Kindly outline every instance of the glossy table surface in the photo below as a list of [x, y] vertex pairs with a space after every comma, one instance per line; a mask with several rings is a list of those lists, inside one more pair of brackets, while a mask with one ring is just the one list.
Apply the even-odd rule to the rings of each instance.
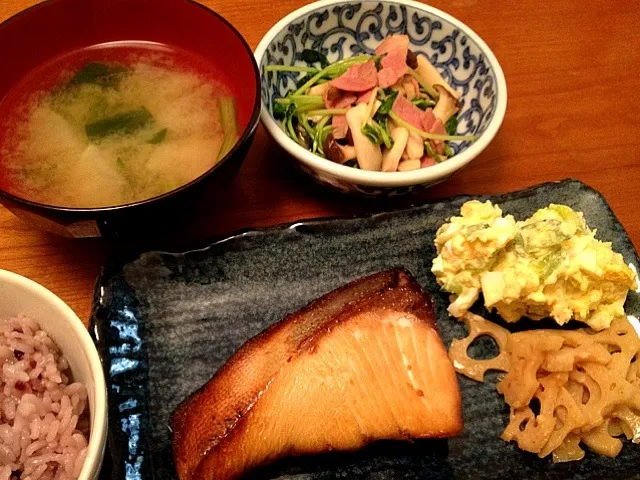
[[[223, 202], [199, 206], [196, 220], [181, 232], [174, 232], [172, 240], [159, 238], [151, 247], [173, 250], [205, 245], [207, 240], [251, 227], [260, 227], [314, 217], [347, 216], [397, 208], [462, 193], [479, 194], [504, 192], [568, 177], [579, 179], [602, 192], [627, 230], [636, 247], [640, 247], [640, 218], [637, 199], [640, 182], [640, 118], [637, 112], [640, 101], [640, 11], [633, 0], [615, 2], [556, 0], [552, 2], [489, 0], [434, 0], [431, 4], [459, 18], [477, 32], [490, 46], [503, 66], [508, 86], [509, 99], [505, 120], [493, 143], [469, 166], [444, 183], [416, 196], [388, 202], [345, 197], [316, 186], [292, 169], [283, 152], [260, 126], [249, 155]], [[101, 240], [67, 240], [35, 229], [0, 206], [0, 267], [30, 277], [53, 291], [69, 304], [86, 323], [89, 318], [94, 284], [106, 255], [132, 249], [132, 245], [113, 245]], [[250, 2], [231, 0], [210, 0], [203, 2], [227, 18], [243, 34], [253, 49], [275, 21], [306, 2], [295, 0], [254, 0]], [[37, 2], [32, 0], [1, 0], [0, 21]]]

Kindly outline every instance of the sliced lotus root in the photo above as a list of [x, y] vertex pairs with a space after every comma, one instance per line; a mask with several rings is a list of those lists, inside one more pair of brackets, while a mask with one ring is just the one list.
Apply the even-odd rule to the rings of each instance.
[[581, 427], [586, 423], [586, 419], [582, 413], [581, 409], [569, 392], [563, 387], [561, 387], [556, 399], [554, 413], [554, 417], [556, 421], [556, 425], [547, 442], [539, 453], [540, 458], [547, 456], [561, 446], [568, 435]]
[[511, 408], [510, 422], [501, 437], [506, 441], [516, 441], [519, 447], [523, 450], [538, 454], [548, 441], [556, 425], [554, 414], [558, 395], [563, 385], [567, 380], [567, 374], [551, 374], [540, 380], [540, 385], [534, 396], [539, 403], [539, 412], [536, 416], [529, 405], [521, 408]]
[[542, 366], [545, 371], [552, 372], [571, 372], [577, 363], [592, 362], [604, 365], [608, 364], [611, 360], [611, 355], [606, 347], [598, 343], [592, 343], [589, 345], [580, 345], [576, 347], [564, 347], [558, 351], [548, 353]]
[[627, 380], [635, 386], [640, 387], [640, 353], [637, 353], [632, 359], [627, 374]]
[[[590, 425], [600, 424], [603, 418], [609, 415], [616, 406], [625, 404], [632, 400], [635, 389], [630, 383], [626, 381], [625, 376], [604, 366], [592, 363], [586, 363], [582, 367], [586, 376], [584, 380], [590, 393], [589, 399], [583, 406], [583, 412], [588, 419]], [[597, 388], [589, 381], [589, 377], [597, 384]]]
[[609, 424], [611, 419], [607, 418], [598, 426], [585, 433], [582, 434], [581, 441], [594, 452], [605, 456], [614, 457], [620, 453], [623, 445], [620, 439], [612, 437], [609, 431]]
[[619, 406], [612, 412], [611, 416], [619, 421], [619, 425], [626, 438], [630, 440], [634, 443], [640, 443], [640, 413], [634, 411], [627, 406]]
[[[462, 339], [454, 339], [449, 349], [449, 355], [452, 360], [455, 370], [460, 373], [479, 382], [483, 381], [485, 373], [490, 370], [497, 371], [509, 371], [509, 360], [505, 349], [510, 332], [494, 323], [486, 320], [479, 316], [467, 312], [462, 318], [466, 325], [469, 331], [468, 336]], [[490, 359], [473, 359], [468, 354], [469, 347], [476, 339], [486, 335], [490, 336], [497, 344], [500, 352], [497, 356]]]
[[582, 383], [570, 378], [565, 387], [571, 395], [576, 403], [581, 407], [588, 402], [590, 395], [588, 388]]
[[551, 333], [542, 331], [540, 336], [523, 335], [515, 334], [511, 336], [507, 345], [507, 350], [510, 355], [510, 368], [507, 374], [497, 385], [498, 392], [504, 395], [506, 401], [512, 408], [520, 408], [528, 405], [536, 392], [540, 383], [538, 379], [538, 371], [545, 359], [548, 352], [554, 352], [559, 351], [563, 343], [563, 337]]
[[555, 449], [552, 453], [553, 462], [556, 463], [581, 460], [585, 454], [584, 450], [580, 446], [581, 439], [577, 434], [570, 433], [565, 438], [562, 444]]
[[[458, 371], [481, 382], [487, 370], [499, 370], [508, 372], [496, 387], [511, 407], [510, 421], [501, 438], [516, 441], [520, 448], [545, 456], [552, 452], [554, 462], [577, 460], [585, 455], [580, 446], [580, 441], [597, 453], [610, 456], [617, 456], [623, 444], [618, 436], [624, 435], [635, 443], [640, 443], [640, 339], [626, 317], [616, 317], [609, 329], [597, 332], [587, 328], [575, 330], [535, 330], [511, 334], [503, 328], [475, 315], [469, 314], [464, 318], [470, 333], [466, 339], [453, 341], [450, 351], [451, 358]], [[489, 335], [496, 341], [500, 349], [499, 355], [489, 360], [470, 359], [467, 351], [472, 342], [481, 335]], [[539, 413], [534, 406], [534, 402], [539, 404]]]
[[633, 358], [637, 355], [640, 350], [640, 342], [634, 329], [625, 316], [615, 317], [610, 328], [597, 333], [593, 336], [595, 341], [608, 347], [612, 354], [612, 361], [607, 367], [618, 372], [625, 378]]

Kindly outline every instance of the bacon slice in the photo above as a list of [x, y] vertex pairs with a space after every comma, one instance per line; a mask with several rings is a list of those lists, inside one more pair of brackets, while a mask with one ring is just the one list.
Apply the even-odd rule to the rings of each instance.
[[381, 63], [382, 68], [378, 73], [378, 85], [382, 88], [387, 88], [399, 81], [408, 71], [408, 67], [406, 63], [406, 51], [403, 52], [401, 49], [395, 49], [390, 51], [387, 55], [382, 58]]
[[369, 61], [351, 66], [345, 73], [329, 82], [333, 86], [337, 88], [351, 92], [363, 92], [375, 87], [377, 84], [377, 71], [373, 60], [369, 60]]
[[431, 133], [443, 135], [447, 134], [446, 130], [441, 120], [436, 118], [435, 122], [434, 122], [429, 131]]
[[417, 128], [422, 130], [423, 119], [426, 113], [410, 102], [407, 98], [400, 94], [398, 94], [392, 106], [392, 111], [402, 119]]
[[421, 160], [421, 168], [425, 168], [436, 165], [437, 164], [436, 160], [432, 158], [427, 155], [424, 155]]
[[[431, 133], [443, 135], [447, 134], [446, 130], [441, 120], [436, 118], [435, 122], [431, 127], [429, 131]], [[439, 155], [444, 155], [444, 141], [440, 140], [431, 140], [432, 143], [436, 151]]]
[[364, 103], [368, 103], [368, 102], [371, 97], [372, 92], [373, 94], [374, 88], [364, 92], [359, 95], [356, 101], [356, 104]]
[[332, 86], [328, 87], [323, 94], [323, 98], [325, 105], [326, 109], [340, 109], [350, 107], [356, 100], [358, 96], [354, 93], [341, 90]]
[[405, 60], [407, 55], [409, 47], [409, 37], [406, 35], [399, 34], [395, 34], [386, 37], [375, 50], [376, 55], [380, 56], [389, 53], [393, 51], [399, 51], [403, 53]]
[[422, 118], [422, 129], [426, 132], [430, 132], [432, 128], [436, 121], [436, 118], [431, 108], [429, 108], [424, 111]]

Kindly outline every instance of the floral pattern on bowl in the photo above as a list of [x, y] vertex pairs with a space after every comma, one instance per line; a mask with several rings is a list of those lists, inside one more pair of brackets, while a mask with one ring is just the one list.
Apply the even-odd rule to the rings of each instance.
[[[263, 105], [263, 123], [266, 117], [279, 126], [273, 118], [273, 101], [294, 90], [300, 74], [296, 72], [264, 72], [266, 65], [307, 65], [300, 57], [303, 50], [310, 49], [322, 52], [331, 62], [362, 53], [373, 54], [377, 45], [388, 35], [401, 33], [409, 35], [411, 51], [419, 55], [425, 55], [440, 72], [445, 80], [459, 92], [461, 105], [456, 135], [482, 135], [497, 118], [500, 124], [506, 105], [506, 87], [503, 74], [492, 53], [474, 33], [456, 25], [456, 20], [430, 7], [412, 1], [361, 1], [338, 3], [330, 0], [306, 7], [306, 11], [287, 23], [265, 43], [270, 31], [257, 49], [256, 55], [261, 71], [261, 94]], [[384, 188], [367, 188], [325, 170], [322, 174], [308, 165], [303, 171], [311, 174], [317, 182], [345, 191], [373, 194], [401, 194], [412, 190], [409, 186], [421, 184], [426, 186], [438, 183], [454, 171], [443, 172], [441, 176], [418, 182], [401, 182], [397, 185], [378, 185], [374, 182], [365, 182], [367, 186]], [[471, 148], [474, 142], [450, 142], [456, 156]]]

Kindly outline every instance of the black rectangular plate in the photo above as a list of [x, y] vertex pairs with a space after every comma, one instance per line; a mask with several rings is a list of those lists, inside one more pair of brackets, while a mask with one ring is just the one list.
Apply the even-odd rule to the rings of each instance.
[[[168, 423], [170, 412], [190, 393], [205, 383], [241, 344], [273, 323], [321, 295], [358, 277], [397, 265], [406, 267], [435, 299], [439, 330], [447, 346], [454, 337], [464, 336], [464, 327], [446, 315], [447, 295], [440, 292], [429, 269], [435, 253], [433, 241], [437, 228], [471, 198], [490, 199], [501, 206], [505, 213], [523, 219], [550, 203], [564, 203], [584, 213], [589, 225], [598, 230], [597, 238], [613, 242], [613, 248], [624, 256], [626, 262], [639, 266], [637, 255], [625, 231], [599, 193], [577, 181], [567, 180], [490, 198], [462, 196], [410, 209], [360, 218], [309, 221], [240, 234], [218, 242], [205, 249], [176, 254], [149, 251], [130, 262], [115, 258], [108, 260], [97, 283], [91, 328], [104, 362], [109, 392], [110, 442], [114, 478], [162, 480], [175, 479]], [[358, 452], [287, 459], [253, 474], [256, 479], [490, 479], [507, 478], [534, 479], [637, 479], [640, 471], [640, 446], [626, 442], [622, 452], [615, 460], [588, 453], [583, 461], [559, 465], [520, 450], [498, 438], [508, 420], [508, 410], [495, 389], [495, 378], [482, 384], [460, 377], [465, 426], [461, 435], [455, 439], [408, 442], [380, 442]], [[628, 314], [640, 315], [640, 294], [631, 292], [626, 307]]]

